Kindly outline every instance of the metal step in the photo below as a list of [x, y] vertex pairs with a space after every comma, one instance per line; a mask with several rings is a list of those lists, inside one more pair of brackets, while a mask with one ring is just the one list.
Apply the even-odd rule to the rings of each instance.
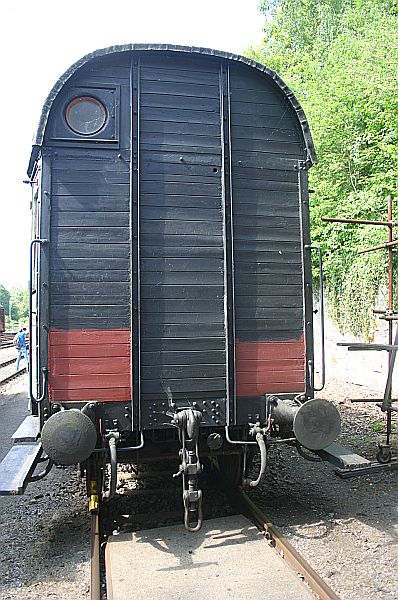
[[12, 437], [13, 443], [30, 442], [37, 442], [39, 435], [39, 417], [31, 415], [28, 415], [24, 420], [15, 432]]
[[340, 469], [355, 469], [367, 467], [372, 463], [369, 460], [336, 443], [333, 443], [324, 449], [316, 452], [321, 458], [333, 464]]
[[42, 448], [41, 443], [29, 444], [17, 444], [13, 446], [0, 464], [0, 495], [19, 495], [23, 494], [28, 483], [37, 465], [42, 453]]

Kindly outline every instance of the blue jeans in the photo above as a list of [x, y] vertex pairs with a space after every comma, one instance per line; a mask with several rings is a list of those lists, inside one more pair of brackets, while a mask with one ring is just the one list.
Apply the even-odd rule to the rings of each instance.
[[26, 347], [22, 347], [21, 349], [18, 349], [18, 355], [16, 363], [16, 371], [18, 371], [21, 358], [24, 356], [27, 362], [27, 367], [29, 370], [29, 361], [27, 349]]

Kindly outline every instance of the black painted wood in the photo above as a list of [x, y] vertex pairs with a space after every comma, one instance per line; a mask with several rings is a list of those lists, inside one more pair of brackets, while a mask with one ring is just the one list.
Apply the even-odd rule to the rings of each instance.
[[163, 351], [145, 352], [145, 363], [149, 369], [151, 365], [155, 366], [162, 365], [171, 365], [175, 364], [180, 366], [185, 365], [207, 365], [211, 364], [218, 365], [225, 365], [225, 350], [216, 350], [202, 351], [193, 349], [189, 351]]
[[53, 192], [55, 195], [66, 196], [78, 196], [82, 195], [89, 196], [128, 196], [129, 192], [129, 186], [124, 183], [70, 183], [60, 182], [53, 185]]
[[130, 235], [129, 227], [109, 227], [105, 226], [101, 227], [92, 227], [88, 228], [82, 227], [58, 227], [52, 226], [52, 242], [56, 244], [69, 243], [77, 243], [80, 241], [84, 241], [84, 243], [97, 244], [119, 243], [124, 244], [129, 241]]
[[221, 298], [212, 298], [211, 300], [198, 298], [194, 299], [190, 299], [183, 297], [185, 298], [172, 300], [164, 299], [159, 299], [153, 300], [147, 299], [142, 309], [142, 314], [153, 314], [160, 313], [164, 314], [181, 313], [191, 313], [194, 311], [198, 311], [201, 313], [207, 313], [217, 315], [224, 312], [223, 299]]
[[[194, 364], [184, 365], [164, 365], [160, 364], [147, 366], [142, 368], [142, 380], [152, 381], [157, 380], [160, 382], [168, 379], [195, 380], [198, 378], [205, 378], [207, 379], [219, 377], [225, 379], [225, 364], [202, 364], [198, 365]], [[148, 387], [143, 383], [144, 388]]]
[[[166, 285], [179, 285], [214, 286], [219, 286], [223, 285], [223, 273], [220, 271], [196, 271], [192, 272], [188, 271], [183, 271], [175, 272], [163, 270], [164, 271], [143, 271], [141, 277], [142, 285], [156, 285], [160, 287]], [[159, 290], [159, 297], [163, 293]]]
[[187, 235], [194, 236], [199, 235], [197, 236], [205, 235], [211, 237], [222, 237], [222, 230], [221, 223], [210, 221], [189, 221], [157, 220], [151, 220], [141, 220], [140, 227], [143, 236], [146, 234], [153, 234], [174, 235], [180, 237]]
[[54, 195], [52, 199], [52, 212], [82, 212], [87, 211], [94, 213], [105, 211], [106, 212], [122, 212], [128, 215], [129, 207], [129, 201], [127, 197], [120, 196], [116, 197], [108, 196], [103, 197], [95, 196], [58, 196]]
[[99, 259], [96, 257], [85, 258], [87, 257], [70, 258], [53, 256], [51, 258], [51, 269], [55, 272], [63, 270], [71, 272], [76, 271], [87, 270], [125, 271], [129, 271], [130, 262], [128, 258], [103, 258]]
[[211, 285], [207, 284], [206, 286], [191, 284], [183, 284], [175, 285], [169, 284], [160, 286], [156, 284], [152, 285], [147, 285], [143, 284], [141, 287], [141, 295], [142, 299], [155, 299], [159, 300], [168, 299], [180, 299], [195, 300], [208, 299], [217, 300], [223, 297], [223, 284], [221, 283], [218, 285]]
[[[141, 301], [142, 397], [146, 398], [155, 392], [164, 395], [166, 388], [170, 397], [183, 391], [190, 395], [204, 389], [213, 394], [225, 393], [226, 382], [224, 304], [224, 264], [222, 210], [220, 101], [217, 72], [210, 74], [197, 68], [192, 71], [183, 60], [179, 62], [180, 69], [159, 68], [157, 62], [149, 66], [144, 61], [142, 69], [141, 135], [140, 146], [142, 171], [140, 194]], [[220, 351], [223, 360], [205, 370], [202, 366], [192, 369], [180, 365], [176, 356], [167, 368], [158, 365], [166, 365], [169, 352], [191, 352], [194, 348], [202, 353]], [[158, 352], [157, 379], [150, 373], [154, 371], [153, 350]], [[206, 378], [203, 384], [197, 378]], [[213, 378], [214, 372], [222, 377]], [[196, 365], [191, 359], [188, 365]]]
[[203, 221], [214, 222], [221, 221], [222, 217], [221, 208], [219, 207], [213, 209], [209, 208], [203, 209], [194, 207], [190, 208], [180, 207], [163, 207], [149, 206], [141, 208], [141, 218], [146, 220], [150, 219], [154, 220], [159, 219], [178, 221]]
[[94, 227], [98, 228], [107, 227], [128, 227], [128, 213], [124, 212], [106, 211], [95, 211], [88, 210], [84, 211], [78, 211], [74, 212], [70, 211], [54, 211], [52, 214], [52, 221], [53, 227], [76, 227], [87, 228]]
[[[129, 270], [112, 271], [98, 268], [95, 270], [75, 270], [73, 271], [57, 269], [52, 269], [50, 276], [51, 282], [79, 282], [83, 283], [88, 282], [98, 283], [107, 282], [116, 282], [123, 283], [129, 281]], [[101, 262], [100, 260], [96, 267], [100, 267]]]
[[[170, 395], [182, 401], [215, 397], [225, 404], [226, 382], [225, 280], [231, 279], [232, 260], [235, 270], [236, 337], [241, 341], [284, 341], [301, 337], [303, 330], [302, 245], [297, 165], [305, 156], [296, 114], [272, 79], [249, 68], [231, 64], [231, 102], [223, 107], [220, 101], [226, 89], [225, 80], [220, 88], [220, 59], [179, 53], [150, 52], [136, 55], [136, 73], [132, 72], [128, 53], [95, 59], [71, 78], [70, 85], [99, 85], [120, 90], [120, 105], [115, 106], [120, 148], [114, 150], [82, 140], [73, 147], [58, 139], [53, 172], [51, 216], [51, 292], [52, 324], [58, 327], [95, 328], [131, 328], [130, 311], [135, 309], [134, 336], [142, 346], [134, 356], [136, 387], [140, 382], [139, 353], [142, 359], [143, 401], [166, 402]], [[225, 209], [230, 185], [234, 243], [225, 269], [225, 251], [231, 241], [230, 218]], [[232, 175], [229, 179], [228, 141], [231, 145]], [[140, 206], [130, 214], [130, 198]], [[129, 138], [132, 130], [135, 134], [133, 147]], [[131, 178], [131, 159], [135, 172]]]
[[71, 319], [82, 320], [94, 318], [124, 319], [124, 323], [128, 323], [128, 318], [130, 314], [130, 309], [129, 304], [125, 305], [120, 304], [114, 300], [111, 304], [106, 305], [102, 304], [88, 304], [84, 305], [80, 304], [53, 304], [52, 311], [52, 319], [54, 323]]
[[129, 172], [124, 170], [122, 171], [109, 169], [105, 170], [84, 170], [72, 169], [69, 165], [69, 168], [57, 169], [53, 169], [53, 185], [72, 183], [93, 183], [97, 185], [112, 184], [129, 184]]
[[271, 84], [256, 74], [249, 74], [245, 68], [232, 66], [230, 79], [231, 91], [232, 178], [234, 193], [235, 298], [236, 306], [236, 335], [242, 341], [280, 341], [299, 338], [303, 331], [303, 293], [302, 248], [300, 222], [300, 207], [297, 170], [298, 161], [303, 155], [302, 140], [294, 114], [282, 94], [276, 93]]
[[170, 82], [183, 83], [184, 86], [191, 83], [199, 85], [200, 84], [206, 87], [210, 85], [217, 86], [218, 82], [218, 73], [214, 72], [210, 73], [205, 71], [181, 69], [177, 69], [175, 64], [173, 68], [160, 68], [155, 63], [152, 65], [146, 65], [142, 68], [141, 79], [144, 86], [146, 81], [151, 82], [159, 82], [160, 79], [163, 83]]
[[52, 298], [69, 297], [73, 300], [80, 295], [96, 296], [103, 295], [105, 299], [108, 295], [112, 295], [129, 298], [130, 294], [130, 286], [128, 281], [99, 281], [98, 279], [95, 281], [81, 281], [77, 282], [71, 281], [51, 281]]
[[118, 317], [111, 314], [101, 317], [84, 316], [74, 317], [59, 316], [59, 318], [54, 319], [52, 318], [50, 323], [52, 327], [68, 330], [71, 329], [98, 329], [102, 330], [115, 329], [122, 329], [124, 330], [129, 327], [130, 319], [129, 317]]
[[120, 291], [110, 295], [105, 295], [102, 291], [103, 284], [98, 284], [97, 293], [88, 294], [84, 294], [80, 288], [77, 288], [77, 291], [82, 293], [74, 293], [66, 290], [62, 293], [56, 293], [56, 289], [52, 295], [52, 306], [65, 306], [69, 307], [74, 306], [99, 306], [103, 305], [107, 306], [119, 305], [127, 307], [130, 302], [130, 297], [128, 293], [128, 288], [124, 289], [125, 295], [121, 295]]
[[109, 259], [122, 258], [127, 259], [130, 255], [130, 244], [109, 244], [77, 242], [70, 242], [72, 243], [51, 244], [51, 255], [53, 260], [69, 258], [73, 258], [77, 259], [90, 257], [92, 259], [100, 259], [104, 258]]
[[144, 325], [148, 324], [171, 325], [185, 324], [189, 325], [194, 324], [200, 324], [202, 325], [215, 323], [222, 324], [224, 321], [224, 315], [220, 311], [204, 312], [191, 312], [177, 313], [164, 310], [162, 311], [154, 312], [142, 311], [141, 316], [141, 321]]
[[165, 353], [165, 358], [167, 358], [169, 352], [180, 352], [182, 353], [194, 351], [201, 351], [205, 352], [212, 351], [221, 351], [225, 352], [225, 339], [221, 336], [217, 337], [212, 335], [193, 338], [189, 336], [183, 337], [144, 337], [142, 340], [142, 356], [144, 359], [145, 353], [156, 352]]
[[148, 258], [157, 258], [166, 257], [170, 259], [175, 258], [203, 259], [208, 258], [217, 259], [223, 259], [223, 249], [218, 246], [208, 246], [210, 247], [203, 246], [193, 247], [189, 245], [181, 246], [176, 246], [143, 245], [141, 248], [141, 256], [143, 259]]

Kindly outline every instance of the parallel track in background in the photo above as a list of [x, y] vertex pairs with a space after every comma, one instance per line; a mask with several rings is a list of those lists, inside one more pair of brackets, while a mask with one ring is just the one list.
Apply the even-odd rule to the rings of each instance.
[[[3, 378], [0, 371], [0, 387], [19, 377], [22, 374], [26, 372], [26, 367], [25, 367], [16, 372]], [[14, 363], [16, 359], [13, 359], [13, 360], [7, 363], [8, 364]], [[0, 368], [4, 366], [5, 365], [0, 365]]]

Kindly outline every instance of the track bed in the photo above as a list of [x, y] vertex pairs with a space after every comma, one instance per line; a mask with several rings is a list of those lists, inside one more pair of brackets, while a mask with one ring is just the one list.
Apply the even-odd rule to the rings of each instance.
[[190, 600], [212, 597], [225, 598], [244, 598], [250, 600], [261, 598], [306, 600], [314, 597], [298, 576], [288, 567], [253, 524], [243, 516], [235, 516], [206, 520], [201, 531], [193, 535], [178, 525], [116, 535], [109, 537], [106, 553], [106, 564], [108, 600], [130, 600], [132, 588], [140, 600], [152, 600], [156, 598], [168, 598]]

